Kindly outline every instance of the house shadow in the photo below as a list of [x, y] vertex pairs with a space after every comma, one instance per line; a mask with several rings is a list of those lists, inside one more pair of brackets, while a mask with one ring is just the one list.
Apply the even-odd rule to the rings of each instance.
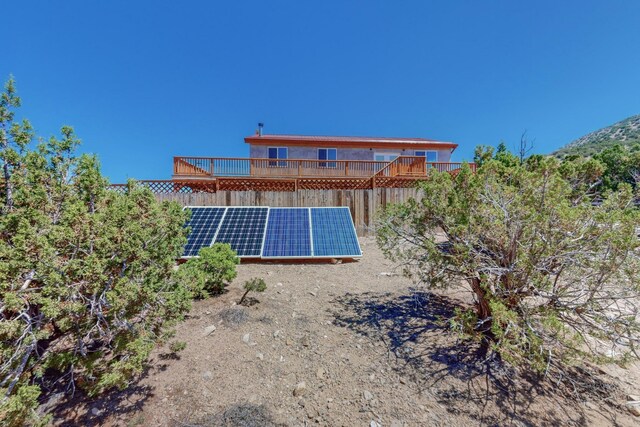
[[[450, 413], [465, 414], [480, 425], [523, 425], [552, 426], [561, 423], [567, 425], [584, 425], [588, 423], [582, 404], [575, 399], [558, 392], [557, 385], [542, 380], [540, 376], [523, 373], [502, 362], [497, 356], [487, 356], [479, 342], [458, 338], [449, 323], [456, 309], [465, 308], [463, 304], [445, 296], [413, 290], [410, 294], [403, 295], [366, 293], [362, 294], [347, 294], [334, 300], [334, 312], [335, 324], [347, 328], [374, 341], [381, 340], [390, 357], [394, 359], [393, 370], [419, 393], [430, 393]], [[609, 409], [603, 409], [605, 417], [615, 426], [615, 412]]]

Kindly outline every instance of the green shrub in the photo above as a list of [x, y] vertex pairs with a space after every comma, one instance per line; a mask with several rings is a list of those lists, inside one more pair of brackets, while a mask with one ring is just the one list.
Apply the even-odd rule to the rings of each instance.
[[245, 292], [237, 304], [241, 305], [244, 301], [249, 292], [263, 292], [266, 290], [267, 286], [265, 282], [262, 278], [252, 278], [244, 283]]
[[195, 298], [205, 298], [212, 294], [218, 294], [222, 292], [229, 282], [233, 280], [237, 275], [236, 267], [239, 262], [236, 252], [231, 249], [230, 245], [226, 244], [217, 243], [210, 247], [202, 248], [199, 252], [199, 256], [195, 258], [191, 258], [179, 268], [179, 275], [185, 279]]
[[378, 242], [387, 256], [403, 265], [407, 274], [428, 287], [461, 289], [474, 299], [474, 310], [458, 310], [451, 322], [455, 330], [480, 340], [486, 352], [503, 360], [548, 375], [564, 378], [568, 366], [588, 360], [599, 362], [616, 360], [623, 362], [637, 356], [640, 343], [640, 326], [637, 308], [640, 303], [640, 243], [636, 229], [640, 221], [639, 211], [633, 208], [634, 195], [629, 184], [619, 183], [618, 190], [605, 193], [602, 206], [592, 206], [590, 192], [602, 169], [598, 163], [581, 162], [569, 167], [552, 158], [538, 159], [520, 165], [514, 161], [489, 160], [473, 174], [465, 165], [457, 176], [435, 172], [421, 185], [422, 199], [388, 207], [378, 221]]
[[20, 104], [10, 80], [0, 99], [0, 127], [11, 131], [0, 133], [0, 164], [7, 179], [0, 180], [0, 425], [35, 424], [44, 420], [36, 416], [37, 400], [43, 385], [62, 384], [70, 390], [80, 387], [92, 396], [112, 387], [125, 388], [143, 369], [149, 353], [190, 307], [191, 292], [184, 284], [190, 278], [176, 276], [173, 269], [186, 241], [184, 225], [187, 216], [176, 203], [159, 203], [150, 191], [131, 182], [123, 193], [108, 190], [95, 156], [75, 157], [74, 150], [79, 143], [70, 127], [63, 127], [61, 140], [53, 137], [34, 148], [30, 145], [33, 136], [29, 122], [13, 122], [14, 109]]

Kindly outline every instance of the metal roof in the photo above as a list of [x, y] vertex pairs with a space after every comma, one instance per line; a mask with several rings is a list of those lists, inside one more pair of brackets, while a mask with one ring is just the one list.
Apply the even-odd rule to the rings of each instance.
[[245, 142], [252, 143], [252, 142], [271, 141], [291, 142], [328, 143], [361, 144], [383, 144], [396, 145], [400, 144], [415, 145], [441, 145], [444, 147], [449, 147], [456, 148], [457, 144], [450, 142], [421, 138], [376, 137], [342, 136], [325, 136], [303, 135], [293, 135], [265, 134], [261, 135], [255, 134], [245, 138]]

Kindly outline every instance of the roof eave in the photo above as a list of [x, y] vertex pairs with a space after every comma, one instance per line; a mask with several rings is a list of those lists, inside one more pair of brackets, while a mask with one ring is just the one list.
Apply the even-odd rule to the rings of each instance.
[[356, 140], [351, 141], [337, 140], [303, 140], [276, 138], [271, 138], [267, 135], [260, 136], [256, 135], [252, 135], [244, 138], [245, 143], [260, 145], [275, 145], [298, 146], [357, 148], [397, 148], [401, 149], [414, 148], [438, 148], [445, 149], [449, 148], [455, 150], [459, 144], [443, 141], [368, 141], [364, 140], [360, 141]]

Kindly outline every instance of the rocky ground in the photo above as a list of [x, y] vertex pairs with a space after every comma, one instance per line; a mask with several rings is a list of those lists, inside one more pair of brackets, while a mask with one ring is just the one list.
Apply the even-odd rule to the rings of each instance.
[[[594, 389], [609, 391], [608, 402], [600, 403], [587, 392], [580, 403], [557, 395], [557, 387], [547, 384], [542, 386], [499, 367], [489, 368], [477, 362], [475, 347], [447, 334], [443, 319], [458, 305], [465, 303], [454, 295], [435, 295], [413, 287], [410, 281], [396, 274], [392, 264], [384, 258], [371, 239], [362, 240], [364, 256], [360, 261], [338, 264], [240, 264], [239, 275], [226, 294], [195, 303], [188, 319], [178, 327], [175, 340], [188, 343], [184, 350], [176, 354], [166, 346], [154, 352], [148, 373], [125, 392], [111, 394], [97, 401], [60, 405], [56, 415], [58, 425], [189, 426], [337, 426], [598, 425], [637, 425], [638, 420], [625, 409], [625, 394], [640, 390], [640, 368], [605, 367], [600, 375], [604, 381], [613, 378], [618, 390], [594, 383]], [[243, 282], [252, 277], [263, 277], [269, 288], [262, 294], [252, 296], [260, 301], [249, 307], [237, 306]]]

